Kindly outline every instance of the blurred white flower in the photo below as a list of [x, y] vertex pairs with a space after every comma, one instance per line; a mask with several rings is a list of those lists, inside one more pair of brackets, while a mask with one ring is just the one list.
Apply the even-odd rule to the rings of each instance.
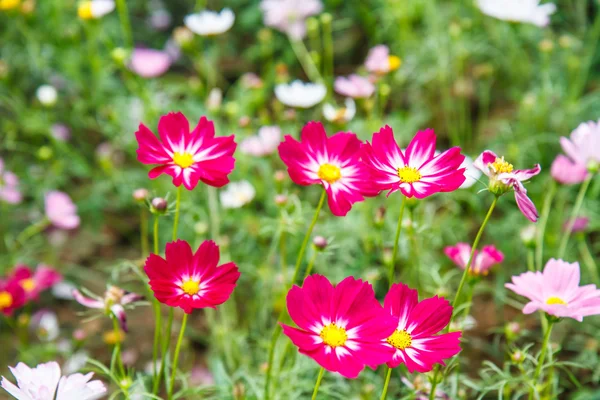
[[82, 19], [87, 20], [94, 19], [98, 19], [112, 12], [115, 8], [115, 2], [112, 0], [92, 0], [90, 1], [84, 1], [79, 3], [78, 10], [78, 16]]
[[223, 94], [221, 89], [219, 88], [213, 88], [210, 92], [206, 101], [206, 105], [209, 110], [212, 111], [216, 111], [221, 107]]
[[202, 36], [208, 36], [221, 34], [227, 31], [232, 27], [235, 20], [235, 15], [231, 9], [225, 8], [220, 13], [206, 10], [198, 13], [188, 15], [184, 19], [184, 24], [193, 32]]
[[65, 374], [70, 374], [75, 373], [80, 370], [84, 368], [89, 358], [89, 354], [84, 350], [80, 350], [71, 355], [66, 361], [63, 366], [63, 370]]
[[322, 4], [320, 0], [262, 0], [260, 7], [264, 14], [264, 21], [265, 25], [273, 27], [287, 34], [294, 39], [298, 40], [303, 38], [306, 34], [306, 18], [312, 15], [318, 14], [322, 9]]
[[50, 107], [56, 103], [58, 95], [56, 88], [50, 85], [41, 85], [36, 91], [36, 96], [39, 101], [42, 105]]
[[485, 14], [492, 17], [507, 21], [529, 23], [541, 27], [547, 26], [550, 21], [550, 15], [556, 11], [556, 5], [552, 3], [548, 3], [540, 5], [540, 0], [477, 0], [477, 4], [480, 10]]
[[474, 185], [481, 176], [482, 172], [478, 169], [474, 167], [473, 163], [473, 159], [470, 157], [465, 155], [465, 158], [463, 162], [460, 166], [460, 168], [465, 168], [465, 174], [466, 179], [460, 187], [462, 189], [469, 188]]
[[348, 122], [354, 118], [356, 111], [356, 106], [354, 100], [351, 98], [346, 98], [344, 105], [344, 107], [337, 107], [333, 105], [328, 103], [323, 106], [323, 114], [326, 119], [331, 122], [338, 123], [344, 123]]
[[229, 183], [224, 190], [220, 192], [220, 198], [223, 208], [239, 208], [248, 203], [254, 198], [256, 193], [254, 188], [250, 182], [243, 180], [245, 181], [233, 182]]
[[317, 83], [306, 83], [299, 80], [296, 80], [288, 84], [278, 84], [275, 88], [275, 94], [278, 100], [285, 105], [292, 107], [303, 108], [310, 108], [321, 102], [325, 97], [327, 90], [323, 84]]
[[30, 326], [31, 330], [43, 341], [53, 341], [58, 337], [60, 332], [59, 323], [56, 313], [47, 309], [43, 309], [38, 311], [32, 316]]
[[51, 289], [52, 293], [56, 298], [64, 300], [73, 300], [74, 298], [72, 293], [75, 288], [76, 290], [76, 285], [66, 281], [62, 281], [55, 284]]
[[240, 151], [245, 154], [249, 154], [255, 156], [264, 156], [275, 152], [281, 140], [281, 129], [277, 126], [262, 126], [259, 130], [257, 135], [246, 138], [240, 144]]

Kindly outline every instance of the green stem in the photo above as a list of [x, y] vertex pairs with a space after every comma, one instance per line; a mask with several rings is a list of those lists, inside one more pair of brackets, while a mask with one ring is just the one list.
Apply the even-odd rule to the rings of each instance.
[[381, 400], [385, 400], [387, 395], [388, 388], [392, 372], [392, 368], [388, 367], [388, 368], [383, 389], [380, 399]]
[[539, 221], [537, 229], [536, 247], [535, 256], [535, 266], [537, 270], [541, 270], [543, 265], [543, 251], [545, 231], [547, 224], [552, 203], [557, 190], [557, 186], [556, 182], [552, 179], [548, 193], [545, 197], [540, 220]]
[[389, 267], [388, 276], [389, 287], [391, 288], [394, 280], [395, 264], [399, 244], [399, 240], [402, 227], [402, 221], [407, 198], [404, 195], [401, 203], [398, 221], [396, 231], [394, 245], [393, 249], [392, 256]]
[[541, 351], [535, 371], [533, 378], [532, 386], [533, 386], [530, 390], [529, 396], [529, 400], [532, 400], [535, 390], [536, 385], [541, 373], [542, 367], [544, 362], [548, 347], [550, 337], [554, 321], [550, 320], [549, 322], [543, 339]]
[[132, 33], [126, 1], [124, 0], [117, 0], [117, 8], [119, 16], [122, 31], [126, 48], [130, 49], [133, 48], [133, 42]]
[[124, 375], [125, 372], [121, 357], [121, 331], [116, 317], [112, 316], [111, 318], [113, 322], [113, 328], [115, 336], [115, 355], [112, 356], [116, 360], [121, 374]]
[[142, 259], [146, 257], [148, 253], [148, 237], [147, 233], [148, 229], [148, 219], [147, 210], [144, 205], [141, 210], [140, 217], [140, 239], [141, 243]]
[[578, 215], [582, 205], [586, 192], [589, 187], [593, 177], [593, 174], [589, 174], [589, 175], [586, 179], [581, 186], [573, 209], [565, 231], [562, 237], [559, 249], [558, 258], [562, 259], [566, 250], [567, 245], [576, 219]]
[[[153, 394], [156, 394], [158, 390], [160, 379], [160, 375], [158, 372], [157, 361], [159, 344], [161, 340], [161, 335], [160, 337], [162, 322], [161, 324], [162, 317], [160, 304], [154, 295], [151, 289], [150, 289], [153, 299], [153, 306], [155, 317], [155, 327], [153, 347]], [[154, 254], [159, 255], [159, 242], [158, 238], [159, 224], [159, 216], [155, 214], [153, 228], [153, 240]]]
[[314, 400], [317, 398], [317, 394], [324, 374], [325, 369], [322, 367], [321, 367], [313, 392], [312, 396], [312, 400]]
[[309, 261], [309, 263], [306, 270], [304, 274], [304, 277], [307, 277], [312, 271], [317, 255], [319, 252], [319, 250], [315, 249], [314, 250], [313, 254], [311, 257]]
[[413, 262], [414, 262], [413, 271], [415, 278], [415, 285], [417, 289], [421, 290], [420, 283], [420, 268], [419, 251], [417, 239], [415, 234], [414, 223], [414, 209], [409, 209], [410, 226], [409, 229], [409, 237], [411, 244], [411, 251]]
[[45, 230], [51, 223], [46, 217], [38, 222], [31, 225], [26, 228], [19, 234], [15, 240], [14, 249], [15, 250], [23, 246], [27, 240]]
[[534, 250], [532, 249], [528, 249], [527, 252], [527, 262], [528, 270], [530, 271], [534, 271], [536, 270], [534, 256]]
[[292, 48], [304, 71], [308, 77], [312, 82], [322, 82], [323, 80], [318, 70], [303, 41], [295, 39], [289, 37]]
[[210, 214], [210, 228], [212, 239], [216, 241], [220, 235], [220, 231], [219, 226], [220, 226], [219, 211], [216, 188], [212, 187], [208, 187], [208, 199]]
[[182, 186], [180, 185], [177, 190], [176, 205], [174, 220], [172, 239], [174, 242], [177, 238], [178, 231], [178, 227], [180, 212], [180, 206], [181, 200]]
[[168, 394], [168, 399], [171, 400], [175, 383], [175, 378], [177, 369], [180, 350], [185, 330], [187, 323], [188, 317], [188, 313], [184, 314], [184, 315], [180, 332], [176, 346], [173, 360], [171, 377], [169, 389]]
[[588, 269], [591, 278], [594, 284], [600, 284], [600, 278], [598, 275], [598, 269], [593, 256], [590, 251], [583, 235], [578, 235], [579, 247], [580, 253], [585, 264]]
[[[167, 326], [167, 330], [165, 334], [162, 338], [162, 355], [160, 367], [158, 375], [157, 384], [160, 382], [165, 371], [166, 365], [166, 361], [168, 357], [168, 351], [171, 338], [173, 320], [174, 316], [173, 308], [170, 306], [168, 315]], [[154, 388], [157, 392], [158, 387]], [[165, 382], [165, 386], [169, 383]]]

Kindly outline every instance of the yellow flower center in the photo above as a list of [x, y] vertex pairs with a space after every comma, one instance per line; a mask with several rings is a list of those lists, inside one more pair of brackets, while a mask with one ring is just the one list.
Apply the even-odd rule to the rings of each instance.
[[0, 0], [0, 10], [8, 10], [16, 8], [19, 6], [20, 0]]
[[400, 58], [399, 57], [394, 55], [390, 55], [388, 58], [389, 67], [389, 71], [393, 71], [397, 69], [401, 66], [402, 62]]
[[192, 279], [190, 278], [181, 285], [181, 289], [187, 294], [191, 296], [197, 294], [199, 291], [200, 282]]
[[391, 336], [388, 337], [386, 341], [391, 345], [397, 349], [403, 350], [411, 346], [412, 342], [412, 338], [410, 334], [405, 330], [400, 330], [396, 329]]
[[108, 331], [103, 334], [103, 340], [106, 344], [113, 345], [124, 342], [125, 337], [125, 333], [121, 330], [120, 329], [117, 331], [113, 331], [115, 330]]
[[26, 291], [24, 292], [32, 292], [35, 288], [35, 282], [32, 278], [28, 278], [19, 282], [20, 286]]
[[92, 13], [92, 2], [90, 1], [84, 1], [79, 4], [78, 9], [78, 17], [84, 20], [89, 20], [94, 18], [93, 14]]
[[324, 164], [320, 166], [320, 167], [317, 173], [318, 177], [323, 180], [331, 184], [337, 181], [341, 178], [341, 171], [339, 167], [329, 164]]
[[567, 306], [567, 302], [566, 302], [560, 298], [552, 296], [547, 299], [546, 302], [547, 305], [554, 305], [558, 304]]
[[2, 310], [10, 307], [13, 303], [13, 297], [9, 292], [3, 291], [1, 292], [0, 293], [0, 310]]
[[187, 168], [194, 164], [194, 162], [192, 154], [188, 153], [183, 153], [175, 152], [173, 156], [173, 161], [174, 163], [182, 168]]
[[513, 165], [509, 163], [504, 160], [504, 157], [500, 158], [496, 158], [494, 162], [490, 164], [495, 172], [498, 174], [503, 173], [511, 173], [513, 170]]
[[417, 169], [413, 167], [405, 166], [406, 167], [398, 168], [398, 175], [402, 183], [413, 183], [419, 181], [422, 177], [420, 173]]
[[343, 346], [347, 339], [347, 334], [345, 329], [336, 325], [335, 323], [331, 323], [325, 326], [321, 331], [320, 336], [325, 344], [329, 346], [334, 347]]

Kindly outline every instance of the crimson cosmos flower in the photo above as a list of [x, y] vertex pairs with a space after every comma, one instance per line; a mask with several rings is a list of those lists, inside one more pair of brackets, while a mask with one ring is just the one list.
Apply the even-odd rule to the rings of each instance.
[[14, 280], [10, 280], [6, 281], [0, 279], [0, 312], [6, 315], [11, 315], [13, 311], [19, 308], [24, 305], [26, 297], [24, 290], [18, 282]]
[[15, 281], [24, 289], [26, 297], [26, 301], [34, 300], [38, 298], [40, 293], [50, 288], [62, 280], [62, 276], [60, 273], [46, 265], [39, 265], [34, 272], [27, 266], [19, 263], [15, 268], [9, 279]]

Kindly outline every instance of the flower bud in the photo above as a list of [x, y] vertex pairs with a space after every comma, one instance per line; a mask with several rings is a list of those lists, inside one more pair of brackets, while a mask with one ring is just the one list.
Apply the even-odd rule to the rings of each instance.
[[313, 245], [319, 250], [323, 250], [327, 247], [328, 243], [327, 239], [325, 237], [321, 236], [316, 236], [313, 240]]
[[511, 355], [511, 360], [515, 363], [520, 363], [524, 361], [525, 355], [519, 350], [515, 350]]
[[545, 53], [549, 53], [553, 50], [554, 46], [554, 43], [549, 39], [544, 39], [538, 44], [539, 50]]
[[74, 340], [79, 342], [84, 341], [87, 337], [87, 333], [85, 330], [81, 329], [76, 329], [73, 333], [72, 335]]
[[116, 47], [118, 48], [114, 48], [111, 52], [111, 57], [116, 64], [120, 66], [124, 66], [127, 59], [129, 54], [128, 54], [127, 50], [121, 47]]
[[168, 202], [163, 198], [158, 197], [151, 200], [151, 211], [154, 213], [160, 214], [164, 214], [166, 211], [168, 206]]
[[277, 182], [282, 182], [284, 181], [286, 176], [285, 171], [281, 170], [277, 170], [274, 174], [274, 180]]
[[287, 195], [283, 194], [279, 194], [277, 195], [276, 195], [274, 200], [276, 205], [279, 206], [283, 206], [287, 204], [288, 200], [288, 199]]
[[249, 126], [251, 122], [251, 118], [249, 116], [245, 115], [239, 118], [238, 123], [239, 127], [243, 128]]
[[504, 328], [505, 334], [508, 340], [511, 341], [515, 340], [517, 338], [521, 331], [521, 325], [517, 322], [511, 322], [507, 324], [506, 324]]
[[144, 188], [139, 188], [135, 190], [134, 189], [133, 196], [134, 200], [141, 203], [145, 201], [148, 198], [149, 194], [148, 190]]

